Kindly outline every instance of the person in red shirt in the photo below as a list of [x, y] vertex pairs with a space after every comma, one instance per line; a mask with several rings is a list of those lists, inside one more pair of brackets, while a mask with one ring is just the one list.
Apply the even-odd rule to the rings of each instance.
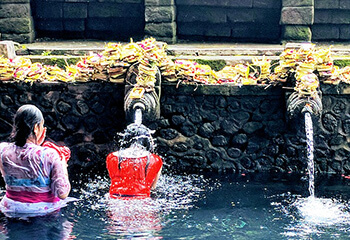
[[159, 177], [161, 173], [163, 163], [161, 157], [153, 153], [154, 152], [154, 148], [151, 130], [144, 126], [145, 125], [130, 124], [122, 135], [120, 150], [109, 154], [106, 160], [107, 167], [111, 180], [111, 184], [109, 192], [112, 198], [117, 198], [132, 197], [143, 198], [150, 197], [151, 190], [155, 188]]

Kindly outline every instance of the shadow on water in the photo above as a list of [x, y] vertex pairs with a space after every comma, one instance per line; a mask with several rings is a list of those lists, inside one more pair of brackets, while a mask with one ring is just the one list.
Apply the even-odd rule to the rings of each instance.
[[[0, 218], [1, 234], [0, 239], [82, 239], [86, 240], [95, 239], [265, 239], [319, 239], [346, 238], [350, 227], [349, 206], [348, 202], [350, 198], [349, 180], [336, 176], [317, 176], [315, 184], [317, 188], [317, 202], [312, 202], [308, 197], [307, 180], [299, 175], [257, 174], [219, 176], [214, 174], [198, 175], [174, 175], [166, 173], [161, 176], [156, 190], [150, 199], [127, 200], [109, 199], [108, 194], [110, 181], [107, 176], [72, 180], [73, 186], [71, 196], [81, 199], [71, 204], [54, 215], [45, 217], [22, 220], [9, 220], [4, 217]], [[316, 210], [310, 213], [310, 209]]]

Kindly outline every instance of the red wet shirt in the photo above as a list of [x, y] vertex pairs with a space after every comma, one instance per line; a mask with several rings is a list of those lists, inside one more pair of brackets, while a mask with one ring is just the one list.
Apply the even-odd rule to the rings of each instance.
[[154, 154], [137, 158], [124, 158], [119, 165], [118, 152], [108, 154], [106, 162], [108, 171], [111, 179], [110, 196], [115, 198], [120, 197], [149, 197], [152, 184], [154, 181], [162, 166], [162, 159], [158, 156]]

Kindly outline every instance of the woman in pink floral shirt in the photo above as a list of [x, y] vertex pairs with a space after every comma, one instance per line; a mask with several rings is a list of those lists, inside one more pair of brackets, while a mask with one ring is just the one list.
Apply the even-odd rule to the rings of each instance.
[[6, 184], [6, 194], [0, 203], [0, 209], [6, 216], [13, 217], [24, 215], [29, 216], [34, 216], [43, 215], [57, 210], [66, 205], [68, 195], [71, 188], [68, 177], [67, 166], [67, 162], [61, 158], [57, 151], [49, 147], [45, 147], [41, 146], [46, 136], [46, 130], [42, 113], [38, 108], [33, 105], [24, 105], [18, 109], [15, 116], [12, 137], [14, 141], [10, 143], [4, 142], [0, 144], [0, 170]]

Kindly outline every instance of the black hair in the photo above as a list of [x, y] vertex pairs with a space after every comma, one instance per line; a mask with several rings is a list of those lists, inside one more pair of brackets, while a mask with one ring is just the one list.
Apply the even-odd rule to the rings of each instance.
[[[125, 131], [121, 134], [119, 135], [121, 136], [120, 143], [120, 149], [126, 149], [132, 146], [132, 145], [136, 143], [140, 145], [144, 148], [144, 150], [148, 151], [147, 157], [147, 161], [145, 167], [145, 176], [147, 176], [147, 172], [150, 161], [150, 154], [155, 152], [154, 151], [154, 142], [152, 136], [153, 131], [146, 127], [145, 125], [141, 124], [137, 124], [133, 123], [133, 124], [128, 125]], [[129, 159], [125, 156], [118, 155], [119, 160], [118, 167], [120, 170], [121, 168], [121, 164], [124, 160]]]
[[120, 149], [124, 149], [128, 148], [135, 143], [137, 143], [142, 146], [148, 151], [152, 153], [154, 152], [154, 144], [152, 136], [153, 131], [147, 128], [145, 125], [141, 124], [140, 125], [136, 124], [132, 124], [128, 125], [126, 130], [121, 134], [120, 133], [121, 138], [119, 140]]
[[25, 144], [29, 136], [33, 135], [36, 139], [36, 137], [34, 133], [34, 128], [36, 124], [39, 124], [44, 120], [42, 112], [35, 106], [30, 104], [28, 104], [20, 107], [17, 111], [14, 117], [13, 130], [12, 128], [11, 138], [15, 143], [18, 146], [23, 147]]

